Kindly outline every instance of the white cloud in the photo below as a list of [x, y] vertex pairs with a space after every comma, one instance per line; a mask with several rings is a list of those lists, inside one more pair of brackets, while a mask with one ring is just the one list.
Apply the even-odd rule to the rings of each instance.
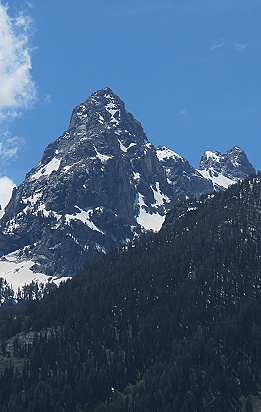
[[21, 138], [16, 136], [12, 136], [10, 132], [6, 131], [1, 133], [0, 140], [0, 156], [1, 164], [3, 164], [10, 159], [15, 157], [18, 151], [21, 147], [25, 141]]
[[178, 113], [179, 114], [177, 115], [181, 117], [186, 115], [187, 114], [187, 110], [185, 109], [180, 109]]
[[219, 42], [214, 44], [209, 48], [212, 50], [218, 49], [223, 47], [225, 46], [225, 42], [226, 41], [222, 40]]
[[31, 9], [34, 9], [34, 5], [30, 2], [26, 1], [27, 6]]
[[52, 102], [52, 97], [49, 93], [45, 98], [44, 102], [45, 100], [45, 104], [46, 103], [50, 105]]
[[1, 205], [0, 214], [0, 218], [2, 217], [4, 209], [8, 203], [11, 197], [13, 188], [15, 187], [15, 183], [9, 178], [5, 176], [4, 177], [0, 177], [0, 207]]
[[8, 6], [3, 5], [0, 0], [0, 91], [0, 121], [11, 120], [20, 114], [22, 110], [27, 108], [35, 102], [36, 98], [36, 87], [31, 75], [31, 67], [32, 69], [31, 58], [32, 50], [29, 46], [29, 42], [32, 30], [32, 20], [22, 12], [13, 17], [10, 16]]
[[244, 51], [248, 46], [248, 44], [246, 43], [235, 43], [234, 45], [234, 49], [237, 51]]
[[231, 42], [227, 43], [223, 39], [218, 42], [213, 44], [210, 48], [210, 50], [214, 50], [226, 47], [227, 48], [229, 48], [229, 50], [233, 49], [237, 51], [241, 52], [247, 49], [248, 48], [248, 44], [246, 42], [238, 43], [231, 44]]

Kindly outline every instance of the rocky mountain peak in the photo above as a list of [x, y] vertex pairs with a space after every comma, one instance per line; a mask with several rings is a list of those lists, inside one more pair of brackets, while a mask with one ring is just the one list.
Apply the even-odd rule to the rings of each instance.
[[136, 120], [131, 113], [127, 112], [123, 101], [109, 88], [104, 88], [94, 93], [83, 103], [79, 105], [73, 110], [69, 127], [67, 131], [70, 135], [77, 137], [85, 136], [87, 134], [97, 138], [101, 136], [111, 135], [113, 133], [118, 136], [118, 138], [125, 140], [129, 136], [140, 141], [148, 141], [148, 140], [143, 130], [141, 123]]
[[223, 154], [217, 151], [214, 152], [210, 151], [206, 151], [203, 155], [200, 162], [199, 171], [203, 177], [209, 179], [213, 182], [214, 188], [218, 190], [226, 188], [237, 181], [245, 178], [250, 175], [255, 173], [255, 169], [249, 161], [244, 151], [239, 147], [236, 146], [231, 149], [227, 151]]
[[226, 164], [227, 170], [226, 172], [232, 177], [239, 179], [243, 179], [250, 175], [255, 173], [256, 172], [254, 167], [253, 166], [249, 161], [245, 152], [239, 147], [236, 146], [226, 152], [227, 158]]
[[172, 187], [175, 193], [175, 196], [177, 200], [176, 204], [177, 203], [184, 200], [188, 197], [197, 197], [204, 193], [209, 193], [213, 191], [213, 187], [211, 181], [206, 179], [196, 170], [190, 164], [187, 160], [173, 151], [164, 146], [159, 146], [157, 149], [157, 156], [161, 164], [165, 170], [168, 182]]

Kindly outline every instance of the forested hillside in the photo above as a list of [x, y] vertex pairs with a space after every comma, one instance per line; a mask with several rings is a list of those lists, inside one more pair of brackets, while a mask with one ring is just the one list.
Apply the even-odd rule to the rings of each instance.
[[254, 176], [222, 192], [182, 203], [169, 213], [162, 229], [158, 234], [150, 235], [113, 251], [41, 300], [30, 300], [20, 306], [2, 305], [0, 312], [1, 355], [0, 360], [0, 404], [4, 412], [41, 411], [137, 412], [254, 411], [260, 385], [261, 351], [261, 272], [260, 268], [261, 248], [260, 239], [261, 185], [259, 176]]

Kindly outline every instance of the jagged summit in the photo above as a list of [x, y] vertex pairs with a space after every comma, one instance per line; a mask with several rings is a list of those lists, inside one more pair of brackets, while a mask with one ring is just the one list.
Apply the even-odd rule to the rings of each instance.
[[214, 189], [218, 189], [226, 188], [240, 179], [241, 180], [245, 178], [250, 175], [255, 173], [255, 169], [249, 161], [244, 151], [239, 147], [236, 146], [231, 149], [227, 151], [223, 154], [217, 151], [214, 152], [210, 151], [206, 151], [203, 155], [200, 162], [199, 171], [204, 178], [210, 179], [213, 183]]
[[194, 169], [186, 159], [164, 146], [159, 146], [157, 149], [157, 155], [159, 160], [161, 164], [165, 170], [168, 182], [172, 187], [179, 201], [183, 201], [187, 197], [197, 197], [204, 193], [209, 193], [213, 191], [213, 186], [211, 181], [204, 178], [198, 171]]
[[79, 137], [81, 134], [85, 135], [87, 131], [88, 134], [97, 133], [107, 134], [114, 130], [117, 135], [124, 139], [128, 138], [129, 135], [137, 139], [148, 140], [143, 130], [141, 123], [135, 119], [131, 113], [127, 112], [124, 103], [110, 88], [107, 87], [94, 93], [83, 103], [79, 105], [73, 110], [69, 126], [67, 133], [75, 134]]

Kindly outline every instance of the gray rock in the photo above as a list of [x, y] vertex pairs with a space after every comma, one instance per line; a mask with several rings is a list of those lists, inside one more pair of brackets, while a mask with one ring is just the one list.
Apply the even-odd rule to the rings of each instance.
[[202, 175], [202, 176], [211, 180], [213, 184], [215, 190], [223, 190], [232, 184], [239, 180], [242, 180], [248, 176], [255, 173], [255, 169], [249, 161], [245, 153], [240, 147], [234, 147], [223, 154], [217, 151], [213, 152], [209, 151], [205, 152], [201, 159], [200, 164], [199, 171]]
[[[140, 123], [126, 110], [123, 102], [108, 87], [91, 95], [88, 99], [73, 110], [68, 129], [54, 142], [47, 147], [40, 162], [27, 174], [23, 183], [16, 188], [1, 220], [0, 247], [0, 256], [19, 250], [21, 258], [32, 259], [34, 263], [34, 271], [44, 273], [49, 276], [73, 275], [87, 262], [97, 258], [101, 253], [105, 253], [113, 247], [135, 237], [148, 230], [159, 231], [167, 213], [176, 204], [187, 197], [196, 197], [203, 193], [213, 192], [213, 185], [211, 180], [205, 178], [190, 165], [188, 161], [164, 147], [155, 148], [148, 140]], [[244, 154], [233, 148], [235, 153], [229, 157], [234, 160], [235, 175], [240, 177], [250, 169], [241, 170], [235, 162], [244, 166]], [[226, 160], [222, 168], [233, 177], [233, 161]], [[202, 167], [209, 165], [209, 159], [202, 159]]]

